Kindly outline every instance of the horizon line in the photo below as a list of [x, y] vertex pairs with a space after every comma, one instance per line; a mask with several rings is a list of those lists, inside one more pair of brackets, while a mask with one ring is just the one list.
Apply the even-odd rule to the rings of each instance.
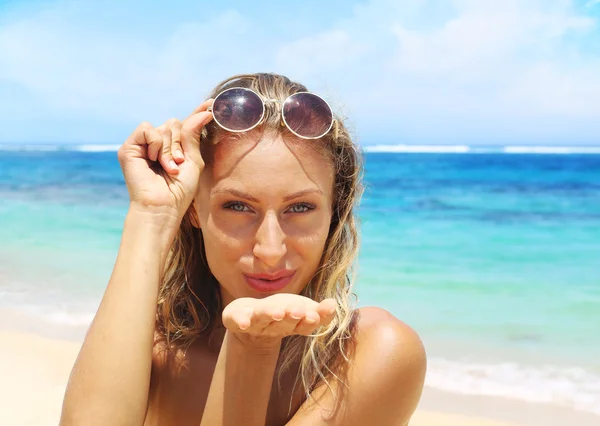
[[[458, 154], [600, 154], [600, 145], [531, 145], [519, 144], [497, 145], [439, 144], [374, 144], [370, 145], [360, 145], [364, 152], [369, 153], [435, 153]], [[10, 144], [0, 143], [0, 151], [9, 152], [58, 152], [62, 151], [71, 152], [116, 152], [121, 145], [104, 143], [98, 144], [53, 144], [49, 143], [19, 144]]]

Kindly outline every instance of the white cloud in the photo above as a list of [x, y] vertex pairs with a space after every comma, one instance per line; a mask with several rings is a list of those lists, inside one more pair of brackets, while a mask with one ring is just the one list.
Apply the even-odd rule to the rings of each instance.
[[503, 100], [508, 105], [519, 105], [518, 111], [523, 112], [528, 111], [530, 115], [545, 116], [567, 119], [575, 117], [586, 118], [593, 120], [600, 120], [600, 62], [594, 65], [577, 69], [565, 69], [554, 63], [539, 63], [526, 69], [511, 85], [509, 90], [503, 94]]
[[[403, 0], [374, 0], [353, 6], [351, 17], [330, 21], [329, 27], [295, 39], [284, 33], [270, 33], [258, 10], [254, 18], [229, 9], [212, 13], [190, 13], [173, 21], [178, 12], [146, 22], [146, 16], [118, 14], [120, 22], [94, 18], [81, 3], [56, 3], [44, 9], [32, 10], [0, 27], [0, 81], [19, 88], [19, 111], [28, 110], [23, 93], [42, 107], [33, 108], [40, 115], [45, 107], [55, 116], [77, 116], [106, 125], [133, 126], [140, 120], [161, 121], [173, 116], [184, 116], [220, 79], [239, 72], [278, 71], [306, 84], [310, 89], [328, 94], [347, 111], [368, 143], [375, 138], [390, 138], [384, 142], [445, 142], [460, 141], [491, 133], [500, 138], [526, 137], [539, 140], [561, 140], [579, 128], [586, 141], [600, 141], [600, 61], [587, 46], [600, 38], [597, 19], [583, 13], [599, 1], [591, 1], [582, 10], [569, 0]], [[10, 113], [7, 107], [0, 124], [10, 124]]]
[[338, 70], [346, 66], [354, 60], [358, 58], [367, 50], [367, 46], [352, 40], [348, 32], [338, 29], [324, 32], [314, 36], [305, 37], [281, 46], [278, 50], [275, 61], [278, 67], [292, 69], [296, 72], [305, 74], [317, 70], [321, 72], [324, 70]]
[[570, 31], [586, 30], [593, 27], [594, 21], [586, 17], [574, 17], [562, 14], [550, 14], [525, 8], [509, 7], [505, 4], [480, 2], [477, 7], [466, 9], [458, 16], [433, 31], [409, 30], [400, 24], [393, 24], [392, 29], [398, 40], [397, 64], [399, 67], [424, 72], [444, 73], [450, 71], [462, 71], [471, 74], [478, 71], [491, 72], [490, 67], [510, 61], [522, 63], [525, 55], [543, 56], [550, 54], [562, 36]]
[[[600, 38], [596, 19], [581, 15], [571, 1], [506, 0], [498, 1], [460, 0], [449, 2], [445, 17], [434, 25], [422, 23], [416, 10], [427, 11], [432, 1], [406, 1], [405, 7], [411, 19], [400, 13], [391, 13], [396, 6], [384, 1], [374, 0], [342, 28], [359, 28], [363, 30], [351, 32], [353, 39], [364, 38], [364, 29], [376, 29], [368, 35], [385, 41], [389, 30], [395, 41], [377, 52], [382, 58], [374, 69], [375, 80], [356, 97], [360, 102], [380, 107], [369, 110], [354, 106], [362, 120], [359, 127], [380, 134], [406, 136], [409, 141], [413, 138], [428, 138], [436, 141], [480, 138], [483, 131], [500, 138], [530, 137], [539, 140], [566, 141], [576, 138], [581, 128], [586, 128], [586, 142], [600, 143], [600, 60], [585, 44]], [[396, 111], [396, 119], [391, 124], [388, 116], [381, 118], [381, 110]]]
[[[60, 10], [49, 9], [31, 17], [0, 28], [0, 78], [14, 82], [41, 97], [56, 109], [86, 111], [103, 119], [122, 120], [152, 116], [165, 120], [184, 104], [189, 110], [204, 97], [210, 86], [223, 77], [223, 66], [215, 67], [212, 61], [220, 59], [220, 51], [228, 48], [234, 38], [245, 32], [245, 21], [236, 11], [226, 11], [209, 21], [199, 22], [183, 22], [171, 33], [160, 39], [153, 35], [145, 40], [122, 31], [111, 32], [108, 28], [102, 32], [85, 29], [85, 22], [73, 25]], [[218, 38], [206, 38], [211, 34], [225, 34]]]
[[428, 31], [408, 30], [400, 24], [394, 24], [392, 28], [398, 40], [398, 48], [394, 66], [412, 80], [429, 82], [433, 78], [444, 78], [446, 91], [454, 86], [466, 91], [466, 96], [459, 97], [447, 96], [457, 101], [455, 105], [465, 109], [464, 113], [480, 115], [483, 110], [491, 114], [527, 115], [560, 114], [600, 118], [600, 61], [594, 56], [586, 56], [584, 51], [564, 40], [566, 36], [576, 36], [595, 30], [595, 19], [575, 14], [567, 2], [545, 2], [551, 7], [542, 7], [540, 3], [513, 0], [501, 3], [465, 1], [458, 2], [462, 7], [457, 16], [438, 28]]

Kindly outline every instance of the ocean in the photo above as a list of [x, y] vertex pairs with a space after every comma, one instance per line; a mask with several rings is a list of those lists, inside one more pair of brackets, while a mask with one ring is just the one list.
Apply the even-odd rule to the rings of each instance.
[[[504, 147], [376, 147], [366, 152], [365, 192], [360, 209], [362, 236], [356, 290], [360, 306], [381, 306], [419, 331], [430, 358], [426, 385], [450, 392], [498, 396], [566, 406], [600, 415], [600, 154], [600, 148]], [[51, 147], [3, 147], [0, 152], [0, 326], [81, 340], [98, 305], [116, 257], [129, 198], [113, 146]]]

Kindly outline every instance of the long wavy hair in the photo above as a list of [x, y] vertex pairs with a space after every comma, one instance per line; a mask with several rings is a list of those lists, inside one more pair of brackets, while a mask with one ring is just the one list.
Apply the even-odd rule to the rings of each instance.
[[[355, 276], [355, 263], [359, 245], [356, 208], [363, 190], [362, 181], [363, 164], [361, 151], [350, 135], [342, 120], [336, 116], [331, 131], [319, 140], [310, 142], [331, 164], [335, 173], [331, 224], [319, 267], [301, 294], [317, 301], [333, 297], [338, 304], [334, 321], [311, 336], [289, 336], [283, 343], [276, 372], [279, 386], [282, 375], [293, 363], [299, 362], [300, 366], [295, 385], [301, 380], [307, 399], [318, 381], [322, 381], [333, 391], [330, 382], [332, 378], [345, 384], [339, 373], [349, 361], [348, 352], [354, 321], [354, 296], [352, 286]], [[222, 309], [219, 284], [211, 272], [206, 259], [202, 231], [194, 226], [197, 220], [194, 209], [190, 207], [183, 220], [167, 259], [159, 294], [157, 314], [157, 332], [166, 340], [168, 348], [187, 348], [201, 333], [209, 332], [220, 318]], [[283, 100], [295, 93], [308, 91], [306, 87], [278, 74], [260, 73], [234, 76], [220, 83], [209, 96], [213, 98], [223, 90], [233, 87], [250, 88], [265, 98]], [[284, 139], [298, 139], [281, 122], [280, 110], [275, 104], [267, 101], [264, 121], [255, 130], [281, 132]], [[224, 137], [243, 137], [243, 135], [226, 132], [213, 122], [206, 126], [201, 136], [202, 155], [208, 165], [211, 160], [211, 147]]]

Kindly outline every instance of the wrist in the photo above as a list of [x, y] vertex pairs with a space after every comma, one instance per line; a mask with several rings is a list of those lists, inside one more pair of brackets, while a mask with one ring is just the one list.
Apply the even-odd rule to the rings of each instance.
[[155, 245], [159, 252], [164, 254], [164, 258], [172, 246], [175, 236], [179, 228], [180, 222], [175, 216], [167, 212], [161, 213], [154, 211], [149, 211], [134, 205], [130, 205], [130, 209], [127, 213], [125, 220], [125, 228], [133, 230], [133, 233], [143, 235], [145, 240], [152, 240], [152, 245]]
[[174, 208], [165, 206], [160, 206], [144, 205], [138, 202], [131, 201], [129, 205], [129, 209], [128, 213], [137, 217], [144, 222], [158, 227], [167, 228], [171, 227], [178, 228], [182, 218], [180, 214]]
[[249, 355], [264, 356], [268, 357], [273, 356], [278, 356], [281, 348], [282, 340], [281, 338], [264, 337], [257, 337], [244, 333], [233, 333], [228, 330], [225, 338], [228, 339], [228, 344], [236, 348], [237, 350]]

